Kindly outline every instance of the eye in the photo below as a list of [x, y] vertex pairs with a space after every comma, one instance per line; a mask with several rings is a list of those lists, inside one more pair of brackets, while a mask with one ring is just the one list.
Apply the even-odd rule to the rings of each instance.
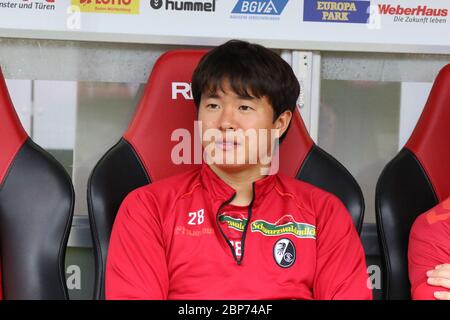
[[214, 110], [219, 108], [219, 105], [215, 104], [207, 104], [206, 107], [208, 109]]
[[246, 111], [254, 110], [253, 108], [247, 105], [241, 105], [240, 107], [239, 105], [239, 110]]

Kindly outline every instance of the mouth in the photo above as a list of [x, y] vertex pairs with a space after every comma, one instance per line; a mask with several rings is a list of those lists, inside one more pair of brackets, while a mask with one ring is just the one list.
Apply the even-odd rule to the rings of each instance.
[[240, 146], [240, 143], [234, 142], [226, 142], [220, 141], [222, 142], [215, 142], [215, 146], [219, 149], [226, 151], [230, 150], [234, 150], [235, 149], [239, 146]]

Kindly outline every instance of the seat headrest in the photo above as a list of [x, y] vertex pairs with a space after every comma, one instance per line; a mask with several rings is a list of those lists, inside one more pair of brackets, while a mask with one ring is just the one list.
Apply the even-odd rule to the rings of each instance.
[[[190, 145], [193, 154], [185, 155], [188, 159], [201, 161], [201, 142], [194, 138], [194, 122], [197, 118], [197, 111], [192, 96], [190, 87], [193, 71], [207, 50], [174, 50], [163, 54], [155, 64], [152, 71], [137, 109], [129, 127], [124, 135], [124, 139], [131, 144], [144, 165], [146, 171], [152, 181], [180, 173], [192, 168], [199, 164], [175, 164], [171, 159], [171, 153], [181, 140]], [[288, 133], [280, 148], [280, 172], [292, 176], [296, 176], [306, 156], [314, 144], [305, 127], [298, 111], [296, 111]], [[200, 149], [200, 159], [195, 159], [195, 153]], [[176, 129], [186, 129], [182, 131], [178, 130], [178, 136], [172, 136]]]
[[447, 64], [439, 73], [436, 78], [423, 111], [415, 128], [405, 147], [414, 153], [424, 169], [429, 178], [440, 201], [450, 196], [450, 64]]
[[13, 105], [7, 89], [6, 83], [0, 67], [0, 151], [0, 185], [1, 185], [16, 154], [27, 138], [28, 136], [23, 128]]

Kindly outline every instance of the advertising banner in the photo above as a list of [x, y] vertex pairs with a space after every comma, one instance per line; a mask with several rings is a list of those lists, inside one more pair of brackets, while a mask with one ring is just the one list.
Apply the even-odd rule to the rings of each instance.
[[427, 53], [450, 53], [450, 1], [446, 0], [196, 0], [192, 1], [176, 0], [0, 0], [0, 36], [46, 39], [53, 39], [194, 45], [216, 45], [232, 38], [250, 40], [275, 48], [303, 50], [332, 50]]

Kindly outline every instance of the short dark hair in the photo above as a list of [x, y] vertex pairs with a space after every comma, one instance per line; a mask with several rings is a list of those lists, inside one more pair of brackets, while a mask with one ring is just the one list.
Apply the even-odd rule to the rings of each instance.
[[241, 96], [261, 98], [265, 96], [270, 103], [274, 111], [274, 121], [286, 110], [294, 112], [300, 91], [300, 85], [290, 66], [276, 53], [260, 45], [238, 40], [231, 40], [208, 52], [201, 60], [193, 73], [192, 84], [192, 92], [195, 104], [199, 107], [202, 94], [207, 93], [215, 93], [218, 89], [223, 91], [222, 84], [227, 80], [235, 93]]

